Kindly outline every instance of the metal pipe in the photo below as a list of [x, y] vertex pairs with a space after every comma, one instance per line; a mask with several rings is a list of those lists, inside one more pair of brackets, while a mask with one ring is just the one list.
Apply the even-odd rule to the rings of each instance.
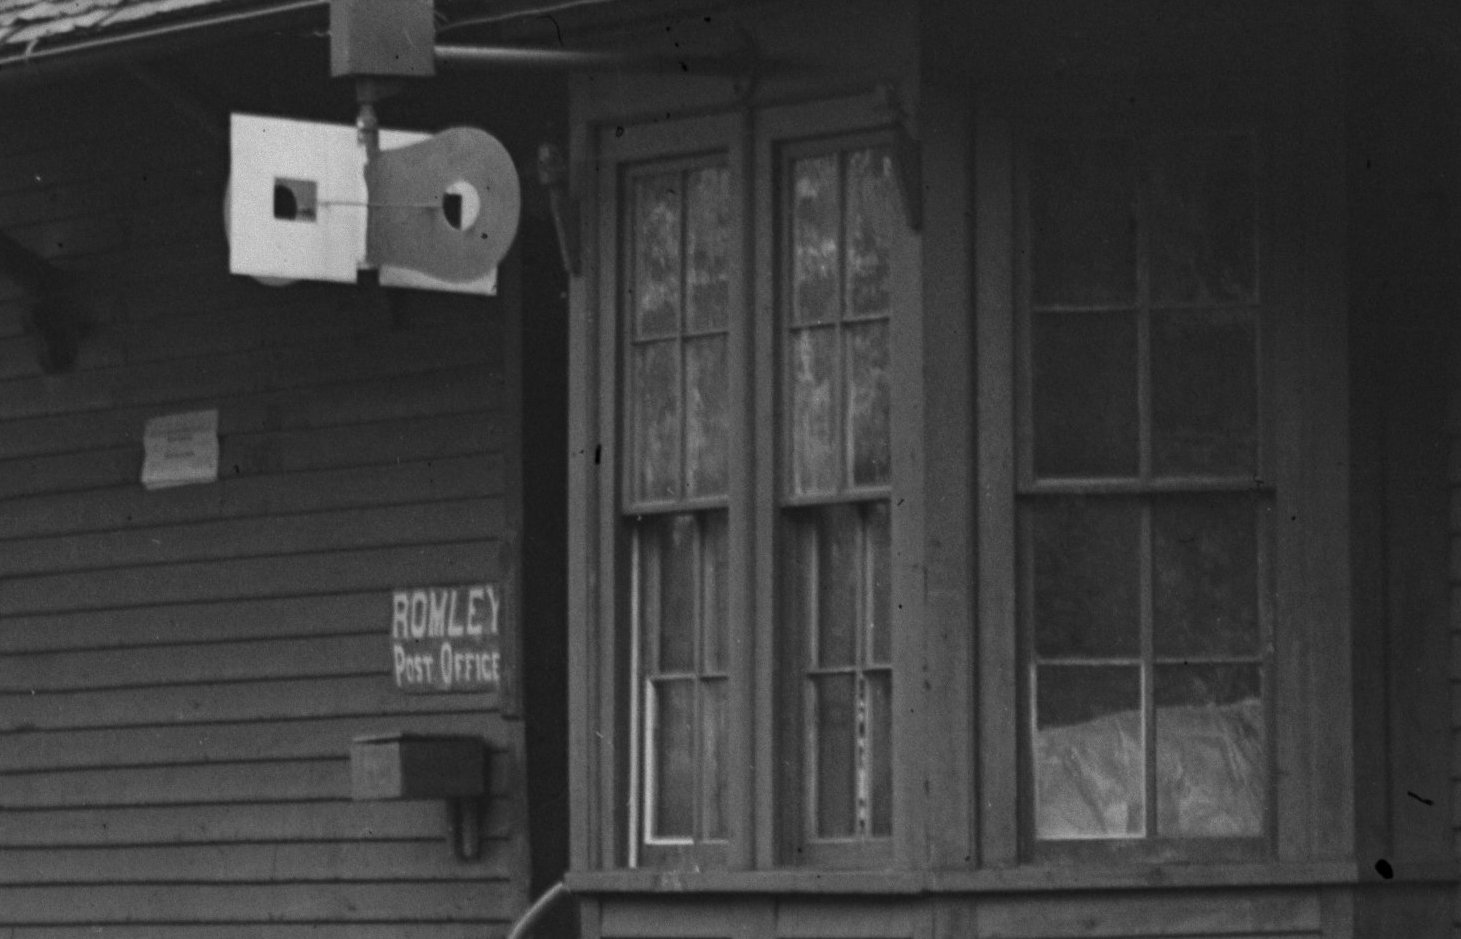
[[627, 69], [639, 71], [739, 76], [745, 72], [747, 65], [736, 57], [664, 56], [606, 50], [582, 50], [470, 45], [439, 44], [434, 47], [438, 66], [472, 68], [514, 67], [560, 69]]
[[508, 933], [505, 939], [521, 939], [530, 934], [546, 911], [561, 898], [571, 895], [563, 881], [559, 881], [541, 895], [517, 921]]

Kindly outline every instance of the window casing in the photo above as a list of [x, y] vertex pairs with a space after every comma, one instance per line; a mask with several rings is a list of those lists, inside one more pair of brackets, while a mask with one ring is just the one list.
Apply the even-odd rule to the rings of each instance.
[[784, 843], [789, 856], [817, 863], [888, 858], [893, 827], [892, 524], [892, 322], [913, 312], [893, 269], [907, 260], [899, 244], [906, 236], [892, 151], [885, 138], [835, 137], [777, 147], [777, 335], [781, 363], [780, 582], [783, 602], [780, 622], [786, 661], [801, 663], [781, 676], [783, 726], [784, 790], [800, 797], [786, 800]]
[[1092, 852], [1157, 857], [1246, 857], [1265, 854], [1273, 834], [1273, 584], [1270, 522], [1274, 495], [1266, 438], [1270, 405], [1264, 369], [1266, 320], [1260, 292], [1258, 162], [1251, 134], [1193, 132], [1160, 136], [1029, 136], [1023, 149], [1018, 209], [1024, 258], [1017, 308], [1017, 601], [1020, 656], [1022, 829], [1031, 857]]
[[630, 866], [729, 867], [887, 862], [898, 823], [893, 787], [895, 706], [893, 546], [897, 468], [893, 452], [898, 321], [915, 313], [913, 257], [883, 115], [858, 107], [798, 108], [658, 125], [646, 133], [601, 133], [601, 183], [614, 216], [600, 238], [616, 276], [601, 296], [611, 301], [614, 369], [600, 380], [601, 414], [612, 417], [617, 461], [608, 541], [620, 563], [603, 563], [611, 590], [602, 637], [607, 653], [623, 749], [612, 776], [615, 854]]

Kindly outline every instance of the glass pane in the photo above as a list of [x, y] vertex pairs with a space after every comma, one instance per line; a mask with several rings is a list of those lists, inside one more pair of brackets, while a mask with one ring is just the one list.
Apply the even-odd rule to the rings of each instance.
[[1035, 812], [1036, 837], [1043, 839], [1103, 838], [1141, 836], [1145, 830], [1144, 768], [1140, 670], [1135, 666], [1039, 666], [1036, 671], [1033, 760], [1036, 785]]
[[1193, 137], [1164, 141], [1153, 160], [1148, 183], [1151, 222], [1152, 292], [1156, 302], [1219, 302], [1252, 299], [1255, 295], [1256, 181], [1252, 143], [1247, 137]]
[[847, 159], [847, 311], [854, 316], [885, 315], [891, 310], [891, 242], [897, 226], [902, 224], [900, 203], [891, 153], [884, 147], [849, 152]]
[[651, 682], [650, 718], [652, 722], [652, 806], [653, 834], [658, 837], [693, 837], [695, 791], [694, 710], [695, 680]]
[[793, 491], [798, 494], [836, 491], [838, 487], [837, 408], [835, 383], [837, 372], [837, 333], [835, 328], [799, 330], [793, 333], [790, 351], [791, 389], [791, 437]]
[[688, 495], [697, 496], [723, 495], [727, 485], [728, 406], [727, 343], [723, 335], [685, 341], [686, 393], [686, 470]]
[[868, 799], [869, 831], [874, 836], [891, 835], [892, 807], [892, 765], [891, 754], [892, 720], [891, 675], [885, 671], [876, 671], [866, 675], [868, 723], [867, 739], [865, 743], [869, 794]]
[[812, 677], [814, 727], [811, 751], [816, 761], [813, 779], [816, 805], [815, 818], [817, 835], [827, 837], [853, 835], [856, 829], [856, 728], [857, 722], [856, 677], [850, 673]]
[[1158, 666], [1155, 674], [1158, 828], [1161, 835], [1188, 837], [1233, 837], [1262, 835], [1265, 814], [1266, 784], [1265, 732], [1259, 665]]
[[1245, 496], [1155, 501], [1152, 509], [1153, 555], [1155, 582], [1153, 642], [1158, 656], [1257, 655], [1259, 650], [1257, 537], [1255, 503]]
[[1159, 474], [1253, 474], [1256, 464], [1257, 414], [1255, 323], [1251, 314], [1240, 312], [1194, 311], [1153, 315], [1151, 336], [1152, 374], [1153, 470]]
[[727, 520], [724, 512], [711, 512], [701, 515], [702, 569], [702, 628], [703, 654], [702, 673], [723, 673], [728, 670], [728, 597], [727, 550]]
[[678, 341], [670, 340], [634, 346], [633, 354], [633, 400], [634, 446], [632, 458], [635, 462], [634, 498], [646, 500], [669, 499], [679, 496], [680, 425], [679, 418]]
[[891, 662], [891, 536], [888, 504], [884, 501], [868, 504], [864, 511], [866, 541], [868, 548], [868, 563], [872, 597], [869, 622], [868, 662], [884, 664]]
[[679, 324], [681, 249], [680, 175], [676, 172], [637, 179], [634, 184], [635, 226], [632, 236], [635, 250], [631, 305], [635, 313], [636, 336], [661, 335], [677, 331]]
[[702, 737], [701, 741], [702, 763], [702, 829], [704, 838], [721, 839], [727, 837], [726, 801], [728, 706], [727, 682], [723, 680], [710, 680], [701, 682], [702, 702]]
[[850, 438], [851, 479], [854, 485], [886, 485], [890, 478], [890, 412], [889, 327], [885, 321], [846, 327], [847, 351], [847, 425]]
[[833, 505], [797, 512], [804, 533], [800, 540], [806, 548], [791, 575], [805, 580], [812, 603], [806, 610], [816, 643], [814, 660], [819, 668], [857, 665], [856, 633], [859, 625], [859, 597], [862, 587], [862, 565], [859, 511], [853, 505]]
[[1134, 476], [1138, 470], [1137, 347], [1135, 317], [1125, 313], [1038, 314], [1034, 320], [1032, 342], [1034, 449], [1035, 473], [1043, 477]]
[[655, 672], [686, 672], [695, 670], [695, 520], [693, 515], [681, 514], [643, 521], [639, 532], [641, 576], [640, 598], [643, 633], [654, 651], [649, 668]]
[[688, 173], [686, 249], [687, 253], [687, 328], [692, 330], [719, 329], [726, 327], [729, 298], [729, 254], [730, 226], [729, 171], [723, 167], [712, 167]]
[[1133, 156], [1130, 141], [1110, 140], [1076, 142], [1047, 140], [1035, 144], [1030, 169], [1030, 200], [1033, 296], [1035, 304], [1121, 304], [1134, 300], [1136, 279], [1136, 197], [1132, 178]]
[[1040, 658], [1122, 656], [1134, 656], [1140, 653], [1140, 507], [1131, 501], [1094, 498], [1041, 499], [1028, 506], [1033, 568], [1033, 612], [1036, 652]]
[[793, 215], [792, 238], [793, 260], [793, 323], [835, 320], [839, 315], [841, 245], [840, 240], [840, 206], [838, 178], [838, 159], [836, 154], [795, 161], [792, 169]]

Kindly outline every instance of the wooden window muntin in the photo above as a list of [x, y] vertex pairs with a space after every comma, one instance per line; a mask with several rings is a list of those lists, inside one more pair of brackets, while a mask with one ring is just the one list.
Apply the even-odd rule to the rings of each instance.
[[[897, 316], [915, 316], [917, 308], [907, 288], [911, 272], [895, 269], [910, 258], [902, 243], [908, 236], [895, 178], [890, 178], [892, 207], [889, 252], [895, 268], [889, 275], [890, 302], [885, 312], [861, 313], [848, 309], [846, 173], [851, 153], [891, 153], [889, 134], [858, 133], [785, 143], [769, 148], [775, 173], [772, 190], [776, 316], [773, 329], [778, 345], [780, 414], [791, 415], [795, 380], [794, 339], [799, 331], [826, 330], [837, 336], [833, 405], [840, 419], [834, 421], [836, 468], [828, 486], [798, 488], [794, 467], [797, 427], [785, 416], [778, 427], [777, 509], [774, 530], [778, 532], [779, 649], [783, 650], [782, 674], [778, 675], [782, 774], [779, 780], [782, 858], [789, 863], [818, 866], [860, 866], [891, 861], [899, 811], [895, 797], [893, 739], [880, 743], [888, 757], [889, 819], [884, 823], [868, 816], [865, 804], [856, 809], [858, 832], [829, 836], [819, 831], [819, 781], [816, 775], [815, 682], [851, 678], [860, 719], [866, 720], [875, 688], [882, 684], [890, 708], [898, 693], [891, 647], [885, 660], [874, 657], [862, 623], [855, 630], [855, 660], [828, 669], [818, 666], [815, 635], [801, 619], [807, 593], [796, 581], [806, 524], [820, 515], [843, 510], [886, 513], [890, 534], [897, 515], [891, 502], [896, 480], [890, 458], [884, 483], [860, 484], [854, 479], [845, 418], [848, 354], [843, 331], [886, 323], [890, 400], [898, 399], [896, 354]], [[796, 219], [794, 167], [801, 161], [830, 160], [837, 166], [839, 271], [837, 310], [831, 315], [807, 319], [797, 317], [794, 228]], [[860, 760], [882, 760], [875, 728], [867, 726]], [[855, 799], [863, 799], [862, 784], [878, 769], [862, 761], [856, 767]], [[856, 538], [860, 551], [867, 551], [865, 524]], [[858, 585], [861, 596], [870, 595], [873, 585], [866, 580]]]
[[[706, 661], [703, 561], [706, 526], [717, 525], [730, 552], [730, 476], [736, 471], [730, 445], [732, 413], [731, 338], [739, 314], [735, 309], [737, 244], [735, 176], [728, 155], [714, 155], [644, 160], [624, 165], [619, 174], [618, 228], [620, 249], [619, 332], [622, 343], [623, 398], [616, 404], [626, 445], [620, 478], [621, 509], [630, 557], [627, 613], [630, 645], [627, 734], [629, 744], [627, 833], [630, 865], [670, 863], [687, 855], [693, 864], [723, 864], [728, 842], [737, 828], [728, 779], [707, 779], [707, 750], [716, 749], [722, 768], [734, 749], [728, 738], [737, 721], [728, 713], [721, 740], [708, 742], [704, 716], [709, 688], [717, 687], [728, 712], [733, 708], [733, 667], [728, 655], [714, 663]], [[662, 623], [644, 623], [648, 603], [642, 583], [649, 562], [644, 542], [656, 526], [688, 521], [694, 531], [692, 582], [685, 587], [694, 598], [691, 624], [692, 662], [664, 671], [655, 652]], [[697, 323], [691, 317], [691, 179], [713, 173], [724, 175], [727, 297], [719, 322]], [[671, 346], [674, 354], [675, 451], [670, 467], [674, 485], [664, 492], [645, 491], [637, 362], [642, 349]], [[639, 194], [653, 181], [672, 182], [676, 203], [674, 314], [646, 326], [639, 305], [639, 273], [643, 257]], [[721, 402], [724, 417], [721, 480], [710, 492], [693, 492], [690, 459], [690, 348], [715, 340], [722, 345]], [[658, 831], [659, 759], [668, 755], [656, 752], [663, 688], [687, 684], [691, 690], [691, 832]], [[719, 629], [728, 634], [736, 629], [729, 610], [718, 611]], [[706, 803], [715, 797], [725, 801], [713, 809]], [[735, 588], [728, 582], [720, 587], [728, 595]], [[708, 816], [720, 819], [718, 825], [706, 825]]]
[[[1252, 173], [1251, 236], [1252, 280], [1246, 296], [1235, 299], [1154, 303], [1152, 298], [1150, 200], [1147, 178], [1155, 151], [1166, 141], [1157, 135], [1062, 136], [1074, 142], [1102, 139], [1129, 147], [1133, 221], [1131, 294], [1082, 302], [1063, 297], [1038, 303], [1034, 288], [1030, 165], [1035, 147], [1057, 135], [1030, 135], [1018, 171], [1016, 226], [1025, 263], [1017, 269], [1016, 506], [1019, 644], [1022, 667], [1017, 670], [1020, 708], [1019, 803], [1025, 853], [1035, 859], [1066, 856], [1178, 858], [1250, 858], [1267, 853], [1274, 837], [1275, 759], [1273, 668], [1272, 478], [1266, 430], [1270, 419], [1265, 364], [1267, 322], [1258, 289], [1261, 278], [1258, 159], [1251, 134], [1165, 134], [1166, 140], [1203, 137], [1244, 139]], [[1153, 681], [1158, 669], [1178, 664], [1256, 667], [1262, 704], [1263, 780], [1261, 831], [1250, 837], [1165, 837], [1158, 829], [1156, 708]], [[1062, 664], [1139, 669], [1143, 802], [1141, 824], [1132, 837], [1038, 838], [1035, 811], [1037, 772], [1034, 762], [1039, 668]], [[1131, 506], [1138, 512], [1137, 539], [1139, 646], [1120, 655], [1042, 660], [1036, 647], [1034, 567], [1032, 517], [1038, 506], [1078, 499]], [[1257, 643], [1251, 655], [1163, 657], [1154, 649], [1152, 520], [1155, 507], [1181, 499], [1241, 502], [1253, 513]], [[1254, 439], [1250, 465], [1241, 472], [1158, 473], [1153, 464], [1152, 322], [1155, 318], [1216, 311], [1250, 319]], [[1096, 474], [1039, 475], [1036, 456], [1034, 332], [1041, 316], [1127, 318], [1132, 325], [1135, 400], [1130, 403], [1136, 458], [1122, 470]]]

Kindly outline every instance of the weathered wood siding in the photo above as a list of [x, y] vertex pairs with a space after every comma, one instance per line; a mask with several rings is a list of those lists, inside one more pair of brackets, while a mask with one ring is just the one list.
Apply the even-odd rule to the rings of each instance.
[[[528, 885], [520, 724], [485, 708], [480, 695], [402, 695], [393, 686], [387, 637], [391, 588], [514, 575], [519, 512], [514, 302], [457, 299], [300, 284], [276, 290], [228, 274], [221, 210], [227, 143], [200, 134], [136, 83], [92, 79], [86, 85], [22, 88], [0, 102], [0, 228], [73, 275], [78, 306], [91, 321], [72, 372], [42, 375], [26, 325], [27, 298], [10, 283], [0, 283], [0, 930], [8, 936], [268, 937], [466, 937], [497, 933], [524, 907]], [[447, 841], [441, 802], [352, 803], [347, 754], [353, 735], [394, 730], [484, 734], [492, 743], [490, 833], [481, 862], [458, 862]], [[149, 493], [139, 483], [143, 421], [153, 416], [214, 406], [220, 411], [220, 481]]]
[[[1452, 730], [1451, 759], [1452, 801], [1453, 809], [1452, 824], [1455, 857], [1461, 858], [1461, 812], [1453, 807], [1461, 806], [1461, 343], [1454, 343], [1451, 352], [1451, 392], [1447, 414], [1448, 422], [1450, 501], [1449, 613], [1452, 647], [1450, 659], [1452, 682], [1450, 721]], [[1461, 888], [1457, 890], [1455, 900], [1452, 935], [1461, 938]]]

